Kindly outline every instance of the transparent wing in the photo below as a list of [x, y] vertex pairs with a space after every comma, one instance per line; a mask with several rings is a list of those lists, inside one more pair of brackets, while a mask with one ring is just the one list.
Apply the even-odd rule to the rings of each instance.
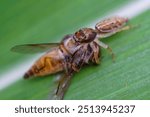
[[34, 53], [38, 53], [50, 51], [50, 50], [59, 46], [59, 43], [43, 43], [39, 44], [31, 44], [17, 45], [11, 48], [11, 51], [21, 53], [25, 53], [29, 54]]
[[58, 82], [57, 80], [57, 85], [58, 85], [56, 90], [55, 90], [54, 94], [52, 94], [49, 98], [49, 99], [56, 100], [62, 100], [64, 97], [64, 95], [68, 88], [70, 84], [71, 80], [71, 78], [73, 74], [69, 74], [63, 73], [60, 75]]

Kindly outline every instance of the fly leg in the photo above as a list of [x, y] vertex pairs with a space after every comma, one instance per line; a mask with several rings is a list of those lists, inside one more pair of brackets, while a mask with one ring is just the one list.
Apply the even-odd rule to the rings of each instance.
[[85, 53], [85, 49], [82, 47], [76, 51], [73, 55], [72, 58], [73, 58], [71, 62], [71, 69], [73, 69], [73, 71], [78, 72], [79, 72], [79, 71], [83, 65], [84, 63], [83, 59], [84, 60]]
[[64, 69], [66, 73], [67, 74], [68, 74], [70, 67], [71, 69], [71, 63], [70, 65], [71, 59], [70, 57], [66, 55], [65, 57], [64, 55], [64, 61], [62, 63]]

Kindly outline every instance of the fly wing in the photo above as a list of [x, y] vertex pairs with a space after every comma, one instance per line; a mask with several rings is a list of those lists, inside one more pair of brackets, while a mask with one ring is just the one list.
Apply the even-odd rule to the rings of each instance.
[[65, 74], [61, 74], [60, 79], [58, 81], [58, 85], [55, 93], [53, 97], [53, 99], [60, 100], [62, 100], [64, 97], [65, 92], [66, 92], [70, 84], [71, 80], [72, 74], [63, 73]]
[[59, 46], [59, 43], [43, 43], [39, 44], [31, 44], [17, 45], [11, 48], [11, 51], [21, 53], [29, 54], [36, 53], [40, 53], [50, 51], [50, 50], [55, 48]]

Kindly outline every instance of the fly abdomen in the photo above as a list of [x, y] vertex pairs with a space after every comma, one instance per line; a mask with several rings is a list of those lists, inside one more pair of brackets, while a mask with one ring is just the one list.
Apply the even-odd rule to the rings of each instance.
[[44, 55], [34, 63], [32, 67], [24, 74], [24, 78], [26, 79], [30, 77], [43, 76], [50, 74], [52, 74], [63, 70], [62, 59], [60, 56], [60, 54], [59, 50], [55, 50], [53, 51], [52, 51], [48, 53], [47, 53]]
[[29, 71], [25, 73], [23, 77], [26, 79], [28, 79], [28, 78], [33, 76], [34, 74], [32, 70], [29, 70]]

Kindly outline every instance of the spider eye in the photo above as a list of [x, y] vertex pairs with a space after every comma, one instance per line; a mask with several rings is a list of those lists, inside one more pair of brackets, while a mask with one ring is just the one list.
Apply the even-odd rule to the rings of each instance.
[[89, 28], [84, 28], [75, 33], [75, 39], [79, 42], [89, 42], [94, 40], [97, 34], [93, 29]]
[[86, 38], [86, 37], [83, 31], [81, 30], [80, 30], [75, 33], [75, 37], [80, 41], [81, 41]]

